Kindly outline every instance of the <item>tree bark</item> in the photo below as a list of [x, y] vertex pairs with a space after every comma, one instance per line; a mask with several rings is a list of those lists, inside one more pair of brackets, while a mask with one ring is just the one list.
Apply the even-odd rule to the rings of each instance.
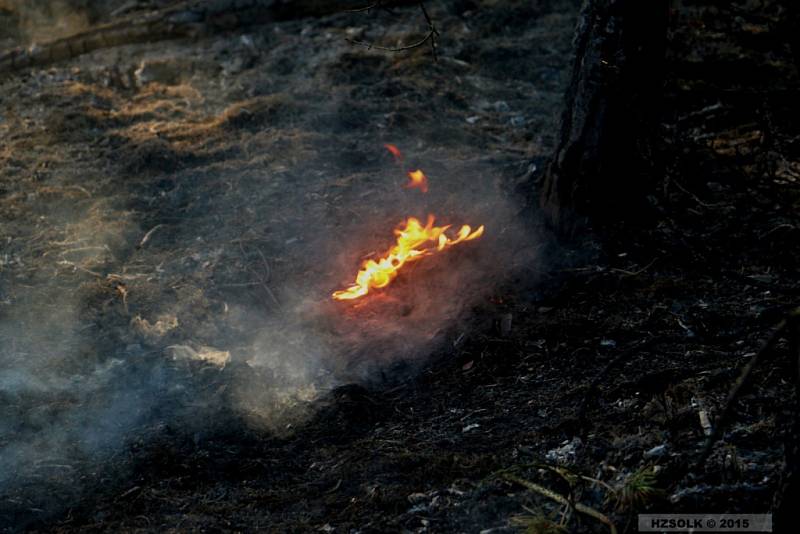
[[781, 32], [786, 38], [791, 48], [796, 66], [800, 71], [800, 34], [797, 30], [800, 23], [800, 7], [796, 0], [784, 0], [781, 4], [783, 11], [782, 15], [783, 23], [781, 28]]
[[562, 232], [571, 233], [587, 218], [595, 220], [610, 220], [635, 217], [643, 212], [647, 193], [652, 190], [659, 167], [653, 149], [660, 114], [669, 9], [669, 0], [587, 0], [581, 12], [575, 35], [576, 56], [568, 89], [557, 146], [553, 157], [546, 170], [540, 202], [550, 222]]

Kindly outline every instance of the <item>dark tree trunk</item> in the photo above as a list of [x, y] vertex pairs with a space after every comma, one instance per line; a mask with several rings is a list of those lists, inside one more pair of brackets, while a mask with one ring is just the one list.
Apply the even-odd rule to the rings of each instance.
[[798, 24], [800, 24], [800, 7], [796, 0], [785, 0], [781, 3], [783, 11], [781, 14], [783, 22], [781, 32], [785, 37], [791, 47], [796, 65], [800, 71], [800, 32], [798, 32]]
[[775, 532], [789, 532], [796, 529], [796, 512], [797, 504], [800, 500], [800, 307], [791, 314], [787, 331], [790, 338], [790, 357], [793, 361], [795, 373], [795, 399], [790, 415], [787, 434], [784, 446], [784, 460], [780, 475], [779, 486], [773, 500], [774, 523]]
[[[791, 338], [790, 351], [790, 357], [794, 360], [795, 368], [795, 400], [785, 444], [784, 464], [781, 470], [781, 477], [773, 504], [775, 515], [774, 532], [789, 532], [796, 529], [796, 512], [797, 504], [800, 500], [800, 307], [793, 312], [790, 334]], [[781, 32], [791, 47], [797, 68], [800, 72], [800, 25], [800, 7], [796, 0], [786, 0], [782, 2], [783, 12]]]
[[575, 36], [576, 57], [568, 90], [557, 147], [545, 174], [541, 204], [551, 222], [562, 231], [570, 232], [584, 216], [597, 220], [612, 220], [622, 216], [634, 217], [644, 209], [647, 192], [652, 190], [659, 166], [653, 152], [653, 138], [659, 124], [669, 6], [669, 0], [588, 0], [581, 12]]

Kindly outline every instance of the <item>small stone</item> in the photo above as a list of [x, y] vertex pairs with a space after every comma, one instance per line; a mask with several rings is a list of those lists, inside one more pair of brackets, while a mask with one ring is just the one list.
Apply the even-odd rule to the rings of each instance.
[[418, 503], [427, 499], [427, 495], [424, 493], [418, 492], [408, 494], [407, 499], [410, 503], [414, 504]]
[[575, 460], [577, 453], [577, 449], [582, 446], [582, 441], [578, 436], [570, 440], [563, 441], [560, 447], [548, 451], [545, 456], [548, 461], [561, 464], [571, 463]]
[[644, 458], [658, 458], [664, 456], [668, 451], [668, 447], [665, 443], [654, 447], [649, 450], [644, 452]]

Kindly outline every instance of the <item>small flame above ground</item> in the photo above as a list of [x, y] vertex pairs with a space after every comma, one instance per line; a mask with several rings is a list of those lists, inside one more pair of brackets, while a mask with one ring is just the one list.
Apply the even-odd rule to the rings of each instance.
[[394, 158], [396, 163], [400, 164], [403, 158], [401, 153], [399, 149], [395, 145], [391, 144], [385, 144], [384, 147], [392, 154]]
[[473, 231], [469, 225], [463, 225], [455, 236], [451, 238], [446, 233], [450, 226], [434, 226], [434, 216], [429, 214], [425, 227], [417, 218], [410, 217], [394, 231], [398, 241], [383, 257], [376, 261], [371, 259], [364, 262], [362, 268], [357, 274], [355, 284], [344, 290], [334, 292], [332, 296], [337, 300], [348, 300], [360, 298], [368, 294], [370, 289], [386, 287], [397, 276], [398, 272], [405, 264], [442, 251], [451, 246], [480, 237], [484, 231], [484, 225]]
[[428, 193], [428, 185], [427, 178], [424, 173], [420, 170], [416, 170], [414, 171], [409, 171], [408, 175], [411, 181], [407, 184], [406, 188], [418, 188], [424, 193]]
[[[426, 193], [428, 192], [428, 185], [427, 178], [422, 170], [416, 169], [418, 170], [408, 171], [407, 174], [410, 180], [405, 187], [408, 188], [418, 188], [421, 192]], [[396, 164], [401, 165], [403, 161], [403, 155], [396, 145], [387, 143], [383, 146], [393, 155]]]

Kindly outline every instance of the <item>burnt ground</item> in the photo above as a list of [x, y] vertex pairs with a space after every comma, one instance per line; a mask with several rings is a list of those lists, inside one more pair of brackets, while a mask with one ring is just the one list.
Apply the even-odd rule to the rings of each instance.
[[[347, 44], [345, 37], [388, 44], [410, 41], [425, 30], [415, 8], [288, 21], [194, 39], [117, 47], [2, 80], [0, 119], [0, 319], [0, 527], [4, 530], [427, 532], [543, 532], [564, 517], [569, 531], [605, 531], [607, 526], [583, 514], [568, 513], [540, 494], [508, 479], [510, 475], [548, 488], [607, 515], [621, 531], [636, 531], [635, 514], [640, 511], [765, 513], [777, 495], [796, 398], [788, 338], [783, 337], [755, 373], [709, 459], [697, 466], [705, 439], [704, 417], [715, 425], [740, 369], [799, 300], [797, 74], [780, 7], [774, 2], [681, 2], [673, 14], [661, 155], [667, 169], [649, 201], [659, 215], [654, 223], [597, 228], [564, 245], [541, 229], [529, 191], [554, 144], [577, 2], [441, 2], [430, 6], [442, 34], [438, 63], [425, 47], [397, 55]], [[481, 276], [459, 275], [454, 289], [431, 267], [427, 301], [398, 280], [399, 294], [417, 298], [410, 310], [390, 301], [390, 318], [422, 330], [409, 332], [381, 323], [381, 308], [307, 307], [350, 279], [354, 259], [384, 242], [387, 231], [418, 197], [398, 196], [398, 169], [380, 145], [393, 142], [431, 177], [432, 201], [446, 218], [470, 222], [499, 208], [527, 218], [528, 246], [511, 239], [502, 253], [489, 245], [493, 226], [474, 247], [438, 266], [458, 272], [458, 258]], [[385, 329], [388, 338], [358, 337], [339, 346], [350, 320]], [[459, 301], [455, 310], [436, 305], [438, 297]], [[472, 260], [484, 251], [502, 267]]]

